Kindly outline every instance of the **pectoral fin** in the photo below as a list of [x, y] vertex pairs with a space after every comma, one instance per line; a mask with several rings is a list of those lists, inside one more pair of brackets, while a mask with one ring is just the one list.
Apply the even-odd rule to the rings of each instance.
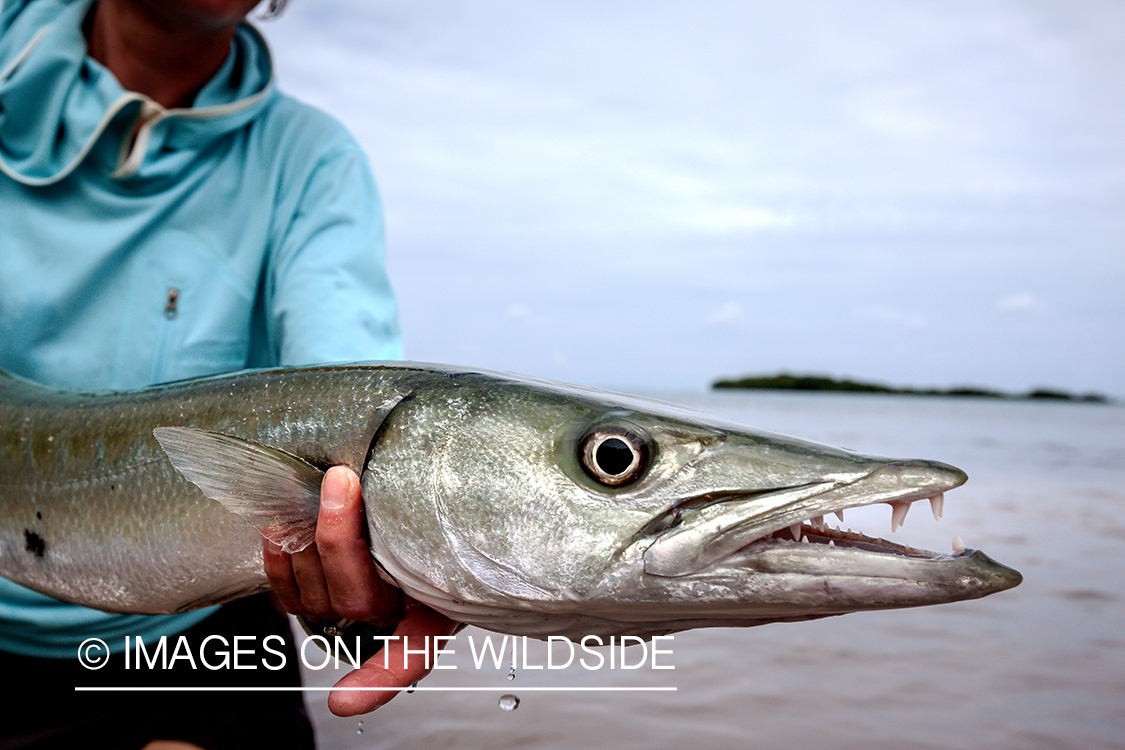
[[321, 486], [324, 472], [294, 454], [229, 435], [191, 428], [159, 427], [152, 432], [176, 469], [186, 478], [200, 488], [204, 494], [245, 519], [268, 539], [290, 553], [301, 551], [314, 541]]

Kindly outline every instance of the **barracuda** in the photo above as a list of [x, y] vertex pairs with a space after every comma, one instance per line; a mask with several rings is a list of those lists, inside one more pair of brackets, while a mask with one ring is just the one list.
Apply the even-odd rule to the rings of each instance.
[[120, 393], [85, 394], [52, 390], [0, 373], [0, 574], [53, 597], [104, 610], [133, 613], [176, 612], [230, 600], [268, 588], [260, 556], [260, 533], [293, 552], [312, 542], [320, 480], [327, 467], [344, 463], [360, 473], [372, 554], [383, 576], [413, 597], [456, 620], [516, 635], [653, 635], [706, 626], [746, 626], [871, 610], [936, 604], [984, 596], [1018, 585], [1021, 575], [968, 548], [942, 555], [828, 527], [823, 517], [854, 507], [886, 502], [897, 526], [913, 502], [928, 499], [939, 517], [945, 492], [965, 483], [965, 473], [941, 462], [874, 458], [723, 423], [664, 404], [579, 387], [444, 366], [393, 363], [251, 371]]

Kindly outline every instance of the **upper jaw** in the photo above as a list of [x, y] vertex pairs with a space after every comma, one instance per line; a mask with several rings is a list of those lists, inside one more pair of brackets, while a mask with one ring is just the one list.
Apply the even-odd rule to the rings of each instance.
[[[832, 513], [842, 514], [845, 509], [883, 502], [892, 506], [892, 527], [898, 527], [912, 503], [922, 499], [930, 499], [935, 517], [940, 517], [945, 492], [964, 483], [968, 478], [960, 469], [939, 462], [915, 460], [879, 461], [873, 468], [850, 475], [839, 475], [797, 486], [725, 494], [721, 497], [697, 498], [677, 504], [666, 517], [667, 525], [646, 547], [643, 554], [645, 572], [652, 575], [673, 577], [693, 574], [729, 557], [772, 535], [783, 538], [787, 535], [795, 542], [803, 538], [825, 544], [834, 539], [844, 546], [843, 532], [829, 532], [822, 518]], [[857, 534], [865, 544], [895, 554], [935, 555]]]

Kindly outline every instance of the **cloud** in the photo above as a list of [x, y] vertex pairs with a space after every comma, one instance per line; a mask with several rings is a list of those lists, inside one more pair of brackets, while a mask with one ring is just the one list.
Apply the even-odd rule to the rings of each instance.
[[506, 318], [513, 320], [531, 320], [533, 317], [532, 309], [526, 304], [521, 302], [515, 302], [507, 307], [504, 314]]
[[994, 304], [994, 309], [1004, 312], [1018, 314], [1029, 314], [1044, 311], [1044, 306], [1033, 293], [1027, 291], [1009, 294], [998, 299]]
[[732, 323], [740, 319], [744, 316], [744, 307], [739, 303], [732, 300], [728, 300], [719, 308], [714, 311], [709, 317], [707, 321], [709, 325], [723, 325]]
[[682, 228], [693, 230], [700, 234], [725, 235], [768, 229], [784, 229], [792, 227], [798, 222], [795, 215], [777, 212], [761, 207], [730, 205], [709, 205], [703, 204], [690, 206], [681, 216]]
[[867, 312], [868, 316], [883, 324], [890, 326], [912, 330], [918, 330], [925, 329], [928, 325], [928, 319], [923, 315], [916, 312], [898, 310], [887, 307], [878, 306], [870, 308]]

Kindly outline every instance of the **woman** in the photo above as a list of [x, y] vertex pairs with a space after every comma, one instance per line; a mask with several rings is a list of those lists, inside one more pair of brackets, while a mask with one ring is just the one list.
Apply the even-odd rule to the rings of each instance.
[[[383, 265], [382, 214], [363, 152], [337, 121], [276, 91], [266, 42], [244, 21], [256, 0], [4, 0], [0, 28], [0, 368], [41, 382], [84, 389], [126, 388], [253, 366], [402, 358], [395, 306]], [[123, 747], [170, 739], [212, 748], [264, 743], [271, 727], [290, 746], [312, 743], [306, 723], [291, 720], [300, 709], [271, 694], [252, 707], [222, 694], [129, 694], [101, 701], [86, 692], [76, 701], [75, 681], [110, 684], [109, 670], [84, 674], [74, 660], [78, 643], [94, 635], [116, 644], [124, 634], [150, 639], [187, 633], [201, 639], [214, 632], [283, 633], [286, 625], [261, 601], [158, 617], [114, 616], [61, 604], [0, 580], [0, 663], [34, 677], [34, 686], [8, 714], [17, 718], [4, 730], [61, 743], [119, 738]], [[378, 578], [364, 544], [358, 477], [340, 466], [325, 476], [316, 548], [289, 557], [265, 544], [265, 569], [277, 596], [290, 612], [319, 620], [346, 618], [399, 625], [399, 634], [447, 635], [454, 625], [430, 610], [406, 601]], [[418, 658], [406, 669], [384, 671], [381, 657], [343, 679], [348, 686], [407, 686], [426, 673]], [[395, 693], [349, 692], [332, 694], [328, 705], [342, 716], [372, 710]], [[127, 684], [149, 684], [152, 674], [118, 673]], [[123, 726], [106, 713], [127, 706]], [[184, 686], [187, 676], [171, 674], [169, 684]], [[204, 684], [216, 684], [216, 674], [196, 675]]]

